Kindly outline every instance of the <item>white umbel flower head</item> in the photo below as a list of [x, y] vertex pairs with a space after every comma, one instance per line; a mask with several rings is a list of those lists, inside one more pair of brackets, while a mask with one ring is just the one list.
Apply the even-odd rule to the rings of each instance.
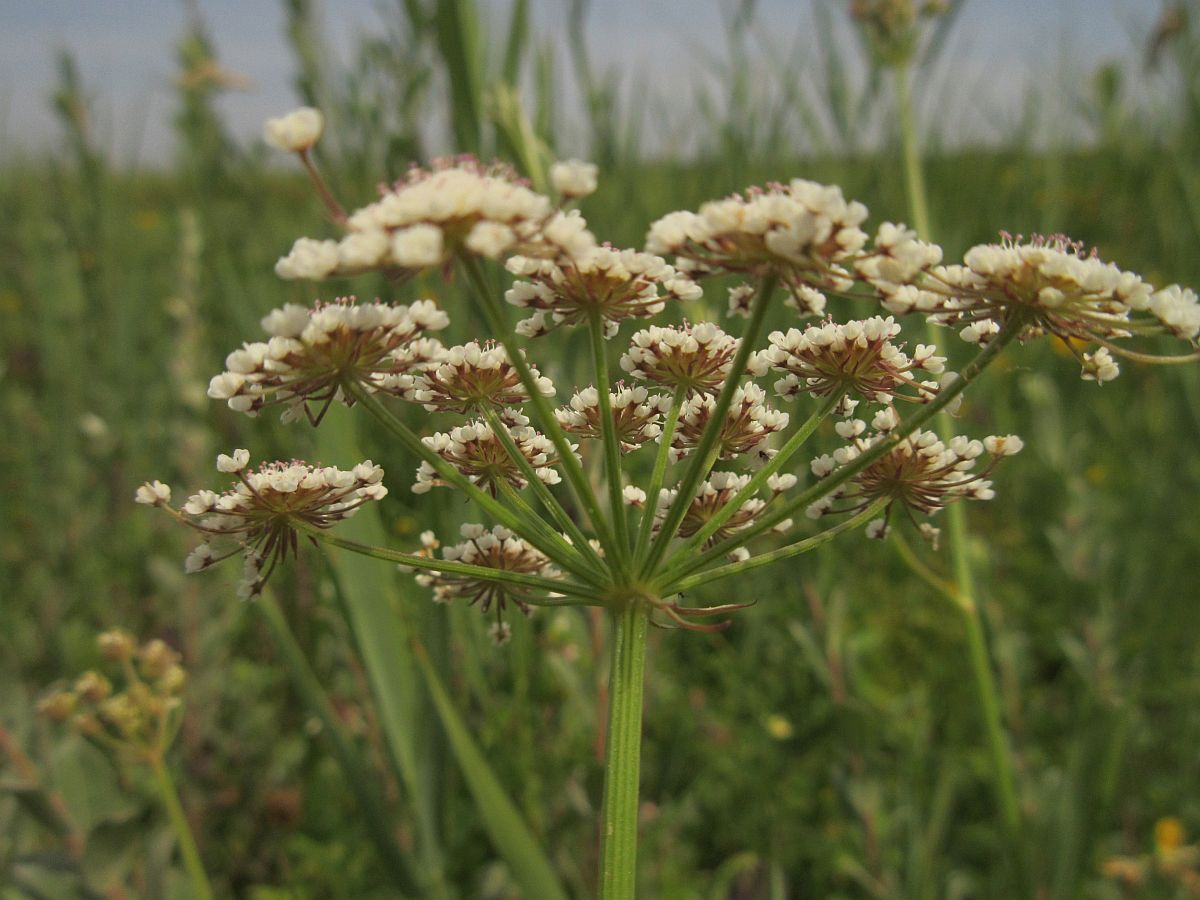
[[[487, 422], [477, 421], [455, 428], [447, 433], [438, 433], [422, 439], [426, 446], [475, 484], [496, 496], [502, 483], [519, 490], [526, 486], [527, 482], [520, 468], [510, 455], [501, 439]], [[562, 481], [557, 469], [559, 460], [552, 441], [524, 424], [505, 427], [518, 452], [524, 457], [540, 481], [551, 486]], [[448, 485], [427, 461], [423, 461], [417, 471], [412, 491], [419, 494], [428, 492], [433, 487]]]
[[627, 319], [652, 317], [661, 313], [669, 300], [693, 300], [701, 297], [701, 289], [694, 282], [681, 276], [660, 257], [631, 250], [618, 250], [607, 245], [593, 248], [570, 257], [553, 260], [518, 256], [508, 259], [507, 268], [520, 279], [506, 294], [507, 301], [517, 307], [534, 310], [534, 317], [519, 324], [518, 331], [526, 336], [539, 335], [560, 324], [574, 325], [588, 320], [593, 314], [602, 320], [607, 338], [615, 335], [621, 322]]
[[[808, 514], [812, 519], [829, 514], [853, 514], [865, 509], [879, 499], [887, 499], [884, 517], [871, 523], [869, 536], [884, 538], [895, 506], [900, 505], [910, 517], [914, 514], [933, 515], [946, 506], [963, 499], [988, 500], [995, 496], [989, 476], [1001, 458], [1013, 455], [1023, 449], [1023, 442], [1016, 435], [990, 436], [981, 441], [958, 435], [945, 443], [933, 432], [917, 429], [894, 444], [889, 450], [844, 484], [809, 507]], [[865, 434], [865, 422], [853, 421], [839, 433], [850, 435], [849, 444], [812, 462], [812, 472], [820, 478], [853, 461], [881, 441], [891, 440], [890, 431], [899, 421], [892, 414], [879, 422], [887, 428]], [[922, 529], [922, 535], [930, 540], [936, 539], [936, 529]], [[982, 469], [974, 471], [978, 460], [986, 454], [988, 458]]]
[[[725, 381], [740, 342], [712, 323], [702, 322], [694, 325], [685, 323], [682, 327], [653, 326], [632, 335], [630, 348], [620, 359], [621, 368], [635, 378], [664, 386], [673, 390], [683, 389], [690, 394], [718, 392]], [[766, 372], [765, 366], [752, 354], [748, 368], [751, 374], [757, 376]]]
[[[531, 575], [554, 580], [560, 579], [562, 575], [545, 555], [507, 528], [496, 526], [489, 530], [480, 524], [465, 524], [459, 529], [464, 542], [442, 547], [442, 559], [493, 569]], [[531, 590], [503, 582], [492, 581], [484, 578], [422, 569], [416, 576], [417, 583], [433, 588], [433, 599], [439, 603], [464, 601], [495, 617], [492, 629], [506, 640], [511, 632], [502, 617], [510, 602], [526, 615], [531, 612], [530, 601], [536, 599]], [[427, 555], [433, 555], [427, 543]]]
[[[701, 486], [688, 508], [680, 527], [679, 534], [685, 538], [694, 535], [719, 513], [723, 512], [733, 499], [750, 481], [751, 475], [715, 471]], [[795, 476], [775, 476], [767, 482], [769, 497], [751, 496], [744, 499], [730, 517], [705, 541], [704, 548], [709, 548], [749, 527], [762, 517], [771, 501], [796, 484]], [[676, 497], [676, 490], [663, 489], [657, 499], [655, 529], [661, 525]]]
[[[223, 494], [204, 489], [192, 495], [179, 511], [168, 506], [170, 494], [158, 481], [143, 487], [151, 489], [159, 484], [156, 503], [181, 522], [199, 531], [205, 539], [187, 558], [184, 570], [195, 573], [239, 553], [245, 558], [244, 576], [238, 594], [246, 600], [258, 596], [274, 567], [298, 549], [298, 526], [325, 529], [354, 515], [367, 502], [382, 499], [388, 492], [382, 482], [383, 470], [368, 460], [347, 471], [298, 462], [270, 462], [250, 471], [248, 450], [236, 450], [231, 455], [222, 454], [218, 460], [218, 471], [237, 474], [237, 481]], [[147, 502], [139, 489], [138, 502]]]
[[[718, 432], [715, 448], [719, 459], [730, 460], [745, 456], [753, 459], [761, 456], [770, 437], [786, 428], [790, 416], [767, 405], [765, 391], [756, 384], [751, 383], [737, 389]], [[683, 407], [672, 443], [672, 459], [677, 460], [698, 446], [715, 412], [716, 398], [711, 394], [699, 394], [690, 398]]]
[[863, 204], [845, 199], [840, 188], [795, 178], [787, 184], [773, 183], [701, 205], [699, 212], [674, 212], [652, 223], [645, 242], [649, 253], [675, 257], [677, 269], [693, 277], [721, 273], [743, 273], [760, 277], [774, 273], [791, 292], [796, 306], [804, 313], [821, 313], [824, 301], [821, 290], [845, 291], [854, 283], [851, 267], [868, 240], [860, 226], [869, 214]]
[[283, 404], [287, 419], [305, 415], [316, 425], [335, 399], [352, 406], [351, 386], [357, 385], [371, 391], [402, 392], [399, 376], [428, 363], [424, 357], [410, 352], [425, 334], [446, 328], [450, 320], [432, 301], [420, 300], [408, 306], [378, 302], [360, 304], [352, 297], [307, 307], [291, 303], [270, 313], [261, 322], [270, 339], [265, 342], [247, 343], [226, 357], [227, 370], [211, 379], [207, 395], [227, 402], [230, 408], [253, 415], [268, 405]]
[[[647, 442], [655, 440], [662, 434], [661, 420], [672, 404], [670, 395], [652, 395], [643, 387], [629, 387], [619, 384], [617, 390], [610, 392], [610, 403], [616, 436], [623, 452], [632, 452]], [[565, 431], [598, 441], [603, 435], [599, 392], [593, 387], [588, 387], [573, 394], [568, 406], [555, 410], [556, 419]]]
[[351, 213], [346, 219], [347, 236], [335, 244], [337, 258], [331, 265], [304, 265], [300, 258], [314, 252], [313, 242], [303, 237], [276, 268], [283, 278], [319, 278], [380, 270], [395, 276], [407, 276], [428, 268], [446, 266], [459, 254], [501, 258], [511, 254], [553, 258], [582, 253], [596, 244], [578, 211], [564, 212], [533, 190], [511, 167], [498, 163], [486, 165], [469, 156], [434, 160], [428, 168], [414, 167], [402, 178], [383, 191], [380, 199]]
[[[427, 412], [451, 412], [468, 415], [478, 414], [487, 409], [501, 410], [520, 406], [529, 400], [529, 396], [505, 350], [491, 343], [471, 342], [446, 349], [411, 374], [402, 375], [386, 383], [407, 400], [421, 404]], [[555, 390], [552, 382], [530, 366], [540, 394], [549, 397], [554, 396]]]
[[281, 117], [267, 119], [264, 125], [263, 139], [274, 148], [287, 152], [303, 152], [309, 149], [319, 140], [324, 128], [324, 115], [318, 110], [311, 107], [301, 107]]
[[[1123, 353], [1116, 343], [1131, 338], [1168, 334], [1189, 342], [1195, 349], [1200, 331], [1200, 308], [1195, 293], [1173, 286], [1157, 292], [1137, 274], [1122, 270], [1063, 235], [1023, 237], [1002, 233], [999, 243], [980, 244], [967, 251], [962, 265], [934, 266], [922, 272], [915, 285], [876, 284], [890, 310], [897, 313], [924, 312], [936, 324], [959, 327], [961, 337], [969, 343], [987, 344], [1012, 320], [1019, 324], [1021, 341], [1044, 335], [1056, 336], [1079, 360], [1084, 378], [1103, 382], [1116, 377], [1119, 371], [1113, 356]], [[1094, 353], [1082, 353], [1080, 346], [1101, 345]]]
[[937, 380], [916, 381], [921, 372], [936, 376], [943, 372], [945, 359], [936, 355], [934, 346], [918, 345], [911, 359], [892, 339], [900, 334], [900, 326], [892, 318], [873, 317], [869, 319], [841, 324], [828, 321], [819, 326], [773, 332], [769, 337], [770, 346], [760, 354], [761, 359], [783, 377], [774, 384], [780, 397], [793, 398], [803, 393], [824, 396], [849, 392], [873, 402], [888, 402], [893, 398], [927, 401], [937, 395]]

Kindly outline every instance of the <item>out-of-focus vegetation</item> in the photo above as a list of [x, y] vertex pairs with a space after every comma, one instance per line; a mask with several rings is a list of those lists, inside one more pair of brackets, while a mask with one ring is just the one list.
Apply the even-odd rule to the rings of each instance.
[[[602, 618], [567, 609], [516, 623], [512, 645], [493, 649], [474, 610], [441, 606], [387, 566], [303, 554], [265, 608], [234, 600], [233, 571], [183, 576], [188, 539], [130, 501], [138, 483], [155, 476], [187, 488], [209, 485], [214, 454], [247, 445], [258, 458], [301, 455], [339, 465], [371, 455], [394, 484], [379, 520], [353, 524], [406, 547], [442, 517], [458, 522], [452, 500], [402, 489], [416, 463], [358, 417], [332, 415], [322, 431], [236, 416], [203, 395], [207, 380], [271, 307], [313, 299], [314, 287], [280, 282], [271, 267], [298, 234], [319, 232], [320, 210], [300, 174], [230, 140], [214, 100], [236, 84], [197, 20], [178, 42], [178, 163], [168, 172], [118, 171], [97, 147], [89, 117], [91, 93], [67, 54], [53, 101], [63, 124], [62, 145], [45, 159], [9, 159], [0, 166], [0, 815], [0, 897], [189, 896], [167, 824], [142, 777], [34, 717], [44, 687], [96, 664], [95, 631], [116, 625], [178, 647], [191, 674], [185, 720], [171, 762], [217, 894], [258, 898], [392, 896], [396, 880], [337, 748], [350, 747], [422, 896], [521, 897], [512, 848], [497, 850], [498, 820], [447, 734], [468, 733], [572, 896], [589, 896], [595, 879], [604, 665]], [[988, 634], [1017, 765], [1028, 872], [1045, 898], [1198, 895], [1188, 832], [1200, 833], [1200, 591], [1195, 580], [1200, 531], [1200, 370], [1127, 365], [1114, 384], [1081, 383], [1074, 363], [1047, 345], [1013, 350], [962, 408], [962, 431], [1022, 433], [1029, 449], [998, 477], [998, 500], [969, 511]], [[759, 600], [719, 636], [660, 631], [652, 637], [645, 732], [641, 881], [647, 898], [1013, 897], [1018, 883], [1003, 844], [958, 618], [885, 547], [852, 536], [796, 563], [725, 586], [707, 601]], [[408, 0], [388, 8], [386, 34], [364, 41], [352, 66], [333, 68], [311, 0], [287, 0], [298, 98], [323, 108], [331, 124], [318, 152], [338, 195], [356, 204], [449, 131], [456, 147], [535, 168], [552, 158], [566, 122], [586, 136], [586, 155], [601, 165], [601, 190], [583, 205], [594, 232], [620, 246], [638, 246], [652, 218], [755, 183], [799, 175], [839, 185], [882, 218], [905, 219], [904, 189], [894, 140], [874, 149], [855, 135], [893, 133], [889, 96], [877, 78], [853, 79], [855, 46], [831, 37], [821, 58], [772, 58], [754, 51], [754, 4], [729, 18], [721, 94], [698, 90], [677, 155], [660, 134], [652, 156], [643, 134], [662, 99], [594, 66], [588, 52], [588, 3], [575, 0], [565, 44], [531, 30], [524, 1], [479, 8], [468, 0]], [[1077, 95], [1054, 103], [1086, 124], [1089, 140], [1062, 141], [1033, 95], [1025, 121], [1002, 146], [937, 150], [926, 160], [933, 226], [950, 256], [1006, 230], [1068, 233], [1158, 283], [1200, 284], [1200, 9], [1182, 6], [1145, 40], [1147, 55], [1077, 73]], [[431, 278], [412, 285], [355, 283], [359, 295], [452, 297], [460, 286]], [[324, 718], [313, 709], [289, 653], [306, 661], [331, 703]], [[954, 77], [928, 69], [917, 83], [948, 97]], [[818, 0], [818, 26], [833, 33], [845, 10]], [[714, 284], [705, 302], [720, 313], [725, 292]], [[470, 337], [471, 323], [459, 316], [452, 338]]]

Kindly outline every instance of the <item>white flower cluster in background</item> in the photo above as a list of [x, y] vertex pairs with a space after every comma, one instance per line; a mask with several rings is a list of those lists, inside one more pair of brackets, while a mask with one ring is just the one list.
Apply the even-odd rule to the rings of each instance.
[[157, 480], [140, 486], [136, 495], [137, 502], [160, 506], [205, 536], [203, 541], [188, 557], [184, 566], [187, 572], [199, 572], [228, 557], [242, 554], [246, 563], [238, 594], [245, 600], [258, 596], [276, 564], [296, 549], [298, 525], [324, 530], [352, 516], [367, 502], [382, 499], [387, 493], [381, 468], [368, 460], [348, 471], [298, 462], [270, 462], [250, 471], [250, 454], [242, 448], [229, 455], [219, 454], [216, 468], [223, 473], [235, 474], [238, 480], [225, 492], [202, 490], [190, 496], [178, 511], [169, 507], [170, 489]]
[[338, 241], [300, 238], [275, 267], [281, 278], [314, 280], [385, 269], [403, 274], [448, 264], [458, 252], [495, 259], [511, 253], [551, 257], [581, 255], [596, 244], [581, 215], [556, 208], [549, 198], [532, 190], [511, 168], [500, 164], [488, 166], [466, 156], [435, 160], [429, 168], [412, 167], [407, 175], [383, 192], [382, 198], [351, 213], [346, 219], [347, 234]]
[[631, 250], [620, 250], [601, 245], [571, 256], [548, 259], [514, 256], [507, 261], [507, 268], [520, 279], [506, 293], [506, 300], [514, 306], [535, 310], [531, 317], [518, 324], [517, 332], [528, 338], [544, 334], [558, 325], [586, 323], [593, 314], [604, 322], [606, 337], [615, 336], [621, 320], [651, 317], [662, 313], [669, 299], [694, 300], [701, 296], [701, 289], [694, 282], [681, 276], [660, 257]]
[[[504, 483], [518, 490], [526, 487], [527, 481], [518, 464], [511, 456], [500, 436], [485, 421], [476, 421], [455, 428], [447, 433], [440, 432], [422, 439], [426, 446], [475, 484], [495, 495]], [[562, 479], [556, 468], [559, 461], [552, 442], [526, 424], [505, 426], [514, 447], [528, 463], [539, 480], [548, 485], [558, 484]], [[448, 486], [427, 461], [422, 461], [412, 488], [414, 493], [424, 493], [436, 486]]]
[[830, 321], [801, 330], [775, 331], [769, 335], [769, 346], [759, 357], [774, 371], [784, 375], [773, 385], [778, 396], [791, 399], [805, 393], [823, 397], [839, 393], [853, 393], [866, 400], [883, 403], [898, 398], [925, 401], [933, 398], [939, 389], [937, 380], [918, 380], [920, 373], [937, 376], [944, 372], [945, 357], [936, 356], [936, 346], [918, 344], [911, 358], [892, 339], [900, 335], [900, 325], [891, 317], [877, 317], [840, 324]]
[[[464, 524], [460, 530], [463, 542], [442, 548], [442, 559], [494, 569], [555, 579], [562, 575], [542, 553], [508, 529], [498, 526], [489, 529], [479, 524]], [[497, 644], [507, 642], [512, 630], [502, 617], [508, 603], [513, 603], [525, 614], [531, 611], [521, 588], [480, 578], [436, 571], [423, 571], [416, 575], [417, 583], [433, 588], [434, 601], [441, 603], [463, 600], [496, 617], [489, 634]], [[431, 557], [437, 543], [429, 532], [423, 539]]]
[[[682, 326], [652, 326], [632, 335], [630, 348], [620, 359], [621, 368], [635, 378], [668, 387], [673, 391], [682, 389], [690, 394], [718, 392], [725, 381], [740, 342], [712, 323], [702, 322], [694, 325], [686, 323]], [[766, 370], [760, 366], [751, 373], [760, 376]]]
[[319, 140], [324, 128], [324, 115], [318, 110], [311, 107], [302, 107], [283, 116], [269, 119], [264, 123], [263, 139], [274, 148], [287, 152], [305, 152]]
[[[632, 452], [647, 442], [657, 440], [662, 432], [661, 421], [671, 405], [671, 396], [663, 394], [650, 395], [646, 388], [620, 386], [610, 393], [610, 403], [616, 436], [623, 452]], [[587, 438], [598, 440], [602, 437], [600, 398], [596, 388], [590, 386], [574, 394], [566, 407], [560, 407], [555, 412], [556, 418], [565, 431]]]
[[272, 337], [266, 342], [247, 343], [226, 357], [226, 371], [210, 379], [208, 397], [226, 401], [230, 408], [253, 416], [270, 404], [284, 404], [285, 418], [292, 419], [307, 414], [312, 421], [319, 421], [320, 412], [314, 414], [309, 404], [316, 404], [322, 412], [331, 401], [352, 402], [344, 390], [353, 382], [372, 390], [388, 384], [386, 377], [395, 373], [398, 361], [406, 360], [402, 350], [421, 335], [446, 328], [450, 320], [432, 301], [422, 300], [407, 306], [379, 302], [359, 303], [352, 296], [329, 303], [317, 302], [312, 308], [292, 303], [271, 312], [261, 322], [263, 329]]
[[[421, 404], [427, 412], [448, 412], [469, 415], [488, 409], [502, 410], [508, 407], [518, 407], [530, 399], [518, 373], [509, 360], [506, 351], [490, 342], [475, 341], [442, 350], [420, 367], [409, 367], [413, 374], [402, 375], [394, 382], [404, 399]], [[555, 395], [554, 384], [531, 367], [539, 392], [548, 398]]]

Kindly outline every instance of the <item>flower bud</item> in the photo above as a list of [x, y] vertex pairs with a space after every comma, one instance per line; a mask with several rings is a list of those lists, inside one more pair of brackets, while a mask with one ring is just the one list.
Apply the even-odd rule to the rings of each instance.
[[319, 140], [324, 127], [324, 117], [320, 111], [311, 107], [302, 107], [281, 117], [268, 119], [264, 126], [264, 141], [277, 149], [290, 152], [302, 152], [307, 150]]

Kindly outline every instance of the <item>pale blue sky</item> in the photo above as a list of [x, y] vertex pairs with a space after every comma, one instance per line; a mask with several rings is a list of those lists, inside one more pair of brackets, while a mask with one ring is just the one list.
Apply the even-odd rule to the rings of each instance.
[[[0, 149], [44, 147], [57, 132], [47, 99], [53, 85], [55, 49], [68, 46], [75, 54], [96, 102], [96, 117], [102, 143], [122, 161], [159, 160], [170, 155], [174, 45], [185, 20], [184, 5], [176, 0], [0, 0]], [[968, 0], [946, 62], [984, 93], [980, 101], [1001, 116], [1006, 106], [1016, 104], [1031, 81], [1045, 82], [1066, 61], [1084, 73], [1101, 61], [1135, 54], [1161, 8], [1161, 0]], [[590, 42], [597, 63], [635, 71], [665, 91], [705, 77], [704, 51], [722, 52], [721, 8], [733, 0], [594, 0], [589, 21]], [[284, 34], [282, 5], [272, 0], [197, 0], [226, 67], [251, 79], [253, 89], [228, 96], [222, 106], [236, 134], [248, 140], [258, 133], [262, 118], [293, 106], [290, 57]], [[356, 34], [380, 29], [380, 17], [399, 6], [399, 0], [325, 0], [321, 8], [334, 46], [344, 60]], [[784, 46], [811, 21], [813, 2], [838, 5], [831, 0], [759, 0], [759, 21], [763, 36]], [[533, 0], [537, 27], [547, 38], [561, 38], [566, 0]], [[505, 20], [510, 0], [483, 0], [482, 4], [499, 23]]]

